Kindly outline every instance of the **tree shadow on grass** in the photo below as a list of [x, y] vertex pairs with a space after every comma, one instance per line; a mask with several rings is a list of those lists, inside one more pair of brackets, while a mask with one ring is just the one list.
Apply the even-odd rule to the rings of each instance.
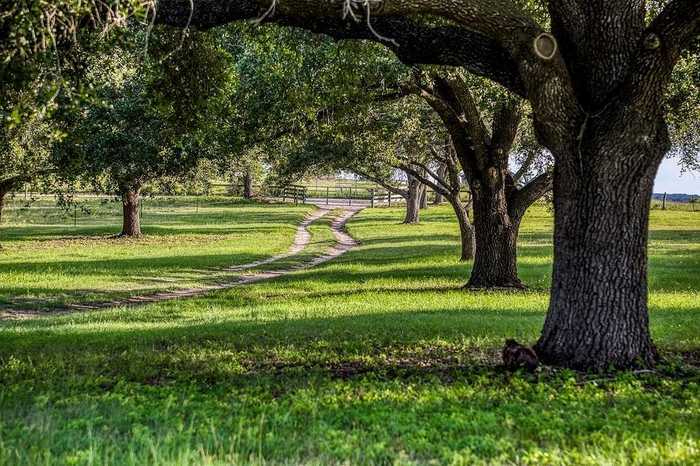
[[[98, 316], [90, 315], [0, 325], [5, 331], [0, 347], [0, 361], [10, 356], [51, 361], [77, 376], [98, 376], [146, 383], [157, 378], [162, 383], [174, 382], [245, 387], [266, 378], [292, 380], [302, 384], [315, 377], [346, 378], [370, 376], [385, 380], [439, 377], [443, 382], [483, 375], [500, 377], [501, 372], [499, 350], [505, 338], [516, 336], [524, 341], [535, 341], [543, 322], [544, 313], [526, 312], [513, 308], [472, 310], [444, 307], [422, 312], [386, 312], [327, 317], [286, 317], [282, 314], [264, 316], [256, 311], [259, 301], [241, 298], [239, 309], [231, 308], [233, 320], [225, 321], [225, 312], [215, 321], [203, 322], [197, 314], [181, 310], [175, 303], [164, 306], [159, 313], [124, 315], [112, 312]], [[668, 334], [660, 346], [665, 356], [675, 361], [681, 360], [692, 367], [671, 373], [663, 366], [659, 375], [665, 377], [688, 377], [687, 370], [698, 370], [700, 347], [673, 347], [674, 334]], [[654, 327], [674, 325], [679, 315], [669, 310], [663, 321], [652, 322]], [[536, 382], [551, 375], [550, 371], [545, 371], [531, 379]], [[205, 300], [208, 306], [218, 306], [217, 300]], [[700, 317], [700, 306], [689, 312]]]
[[[136, 295], [146, 295], [169, 290], [181, 289], [188, 284], [195, 284], [199, 286], [211, 285], [236, 278], [241, 274], [226, 270], [229, 267], [253, 262], [270, 257], [266, 255], [247, 253], [219, 254], [100, 260], [62, 261], [51, 262], [50, 266], [61, 273], [75, 278], [76, 284], [80, 284], [82, 278], [103, 279], [118, 276], [120, 281], [114, 282], [112, 289], [78, 287], [68, 288], [29, 285], [25, 286], [2, 286], [3, 294], [0, 298], [0, 310], [20, 309], [25, 310], [35, 309], [48, 311], [70, 304], [79, 303], [102, 302], [106, 300], [124, 299]], [[5, 263], [0, 265], [0, 273], [40, 274], [45, 271], [46, 263]]]

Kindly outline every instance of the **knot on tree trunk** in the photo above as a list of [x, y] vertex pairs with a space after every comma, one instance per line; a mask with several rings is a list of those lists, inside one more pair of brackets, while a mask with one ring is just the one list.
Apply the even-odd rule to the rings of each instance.
[[534, 40], [533, 47], [534, 51], [538, 58], [545, 61], [551, 61], [556, 55], [558, 51], [558, 43], [556, 39], [552, 34], [544, 32], [538, 35]]

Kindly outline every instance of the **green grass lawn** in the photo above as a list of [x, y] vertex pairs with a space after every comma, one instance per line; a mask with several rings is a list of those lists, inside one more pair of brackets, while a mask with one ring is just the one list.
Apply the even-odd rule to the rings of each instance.
[[[184, 301], [0, 324], [0, 464], [492, 464], [691, 465], [700, 463], [700, 213], [653, 211], [650, 253], [651, 320], [653, 335], [668, 362], [651, 374], [588, 375], [548, 369], [534, 375], [505, 373], [498, 366], [498, 351], [506, 336], [534, 342], [543, 323], [551, 265], [551, 216], [544, 208], [534, 208], [524, 221], [520, 247], [520, 272], [532, 289], [524, 294], [468, 292], [459, 289], [468, 277], [468, 265], [458, 264], [458, 231], [448, 206], [422, 213], [422, 225], [400, 225], [402, 209], [364, 210], [348, 228], [362, 243], [359, 248], [330, 263], [283, 278]], [[259, 209], [271, 224], [293, 229], [285, 209], [241, 205], [231, 209]], [[330, 240], [327, 222], [312, 228], [316, 241]], [[183, 230], [211, 223], [194, 215], [181, 223]], [[257, 254], [256, 242], [245, 242], [240, 254]], [[26, 243], [29, 251], [43, 240], [36, 238]]]
[[6, 216], [11, 222], [0, 227], [0, 242], [5, 250], [0, 250], [0, 305], [31, 308], [113, 298], [132, 294], [203, 285], [216, 278], [211, 269], [247, 263], [286, 251], [291, 244], [297, 227], [311, 207], [284, 205], [259, 205], [222, 197], [205, 199], [165, 197], [145, 199], [142, 220], [144, 237], [135, 239], [114, 238], [121, 225], [121, 204], [91, 199], [80, 204], [89, 211], [77, 210], [77, 225], [74, 224], [73, 211], [66, 213], [55, 207], [50, 199], [41, 199], [27, 207], [20, 198], [11, 204]]

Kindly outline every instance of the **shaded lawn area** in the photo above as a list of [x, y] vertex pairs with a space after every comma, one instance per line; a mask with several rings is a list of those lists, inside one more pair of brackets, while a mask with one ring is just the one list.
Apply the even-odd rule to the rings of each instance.
[[[458, 231], [448, 206], [423, 213], [423, 225], [401, 226], [401, 209], [366, 210], [350, 223], [349, 231], [363, 243], [360, 248], [327, 265], [273, 281], [236, 289], [193, 300], [30, 321], [0, 323], [0, 464], [427, 464], [698, 464], [700, 451], [700, 213], [653, 212], [651, 239], [651, 319], [653, 336], [668, 361], [655, 373], [605, 375], [546, 370], [536, 375], [504, 373], [498, 366], [498, 351], [506, 336], [534, 342], [543, 323], [551, 263], [551, 217], [543, 207], [534, 208], [524, 221], [520, 252], [521, 277], [532, 287], [528, 293], [477, 293], [460, 290], [468, 275], [468, 266], [455, 262], [459, 252]], [[315, 236], [328, 234], [321, 225], [313, 231]]]
[[169, 197], [146, 200], [142, 223], [145, 237], [133, 239], [112, 237], [120, 231], [119, 203], [107, 203], [92, 199], [86, 203], [91, 215], [82, 214], [77, 227], [47, 200], [37, 202], [29, 209], [23, 209], [20, 201], [10, 216], [11, 223], [0, 228], [0, 304], [29, 309], [71, 303], [107, 300], [132, 294], [198, 286], [212, 279], [213, 269], [252, 262], [286, 251], [292, 243], [297, 226], [312, 208], [305, 206], [256, 204], [231, 198], [210, 198], [202, 199]]

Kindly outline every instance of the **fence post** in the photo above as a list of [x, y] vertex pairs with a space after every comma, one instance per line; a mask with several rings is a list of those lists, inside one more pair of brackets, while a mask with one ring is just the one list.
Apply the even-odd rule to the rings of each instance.
[[74, 227], [77, 227], [77, 205], [74, 204]]
[[370, 202], [370, 208], [374, 208], [375, 207], [374, 203], [375, 205], [374, 189], [370, 189], [370, 193], [371, 197]]
[[391, 207], [392, 195], [391, 191], [387, 191], [388, 197], [388, 207]]
[[667, 193], [664, 193], [662, 204], [662, 210], [666, 210], [666, 207]]
[[352, 204], [352, 187], [350, 187], [348, 191], [348, 200], [349, 204], [347, 205], [351, 206]]
[[327, 186], [326, 191], [326, 205], [329, 205], [329, 186]]

